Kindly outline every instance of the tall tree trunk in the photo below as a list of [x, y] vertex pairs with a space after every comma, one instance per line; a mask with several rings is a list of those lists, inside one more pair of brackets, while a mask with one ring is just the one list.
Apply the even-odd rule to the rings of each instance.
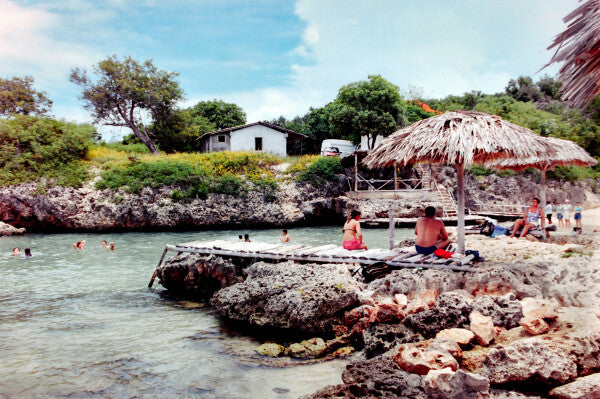
[[131, 123], [130, 127], [133, 131], [136, 136], [141, 140], [143, 144], [145, 144], [152, 154], [159, 154], [159, 152], [154, 142], [148, 135], [145, 131], [140, 130], [138, 126], [133, 123]]

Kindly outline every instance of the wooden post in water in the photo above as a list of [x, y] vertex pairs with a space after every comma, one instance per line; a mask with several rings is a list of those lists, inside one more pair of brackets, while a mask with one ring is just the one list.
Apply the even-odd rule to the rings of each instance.
[[394, 247], [394, 233], [395, 229], [394, 214], [394, 209], [393, 202], [390, 202], [389, 207], [389, 230], [388, 228], [389, 236], [389, 248], [391, 251]]

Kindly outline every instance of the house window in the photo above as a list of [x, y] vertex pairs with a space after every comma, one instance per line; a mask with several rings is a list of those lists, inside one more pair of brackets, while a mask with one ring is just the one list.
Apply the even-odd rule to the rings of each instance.
[[226, 136], [224, 135], [219, 135], [218, 138], [218, 142], [221, 143], [225, 143], [226, 141]]
[[262, 137], [255, 137], [255, 150], [258, 151], [262, 151], [263, 149], [263, 144]]

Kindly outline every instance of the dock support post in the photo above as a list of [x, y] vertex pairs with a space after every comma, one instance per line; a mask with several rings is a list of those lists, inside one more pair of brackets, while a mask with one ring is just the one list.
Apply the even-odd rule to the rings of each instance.
[[167, 245], [164, 250], [157, 266], [154, 272], [148, 285], [148, 288], [152, 288], [154, 282], [156, 277], [156, 269], [158, 269], [162, 263], [166, 254], [168, 250], [168, 249]]
[[354, 154], [355, 169], [354, 167], [354, 191], [357, 192], [358, 190], [358, 157], [356, 151]]
[[394, 247], [394, 234], [395, 230], [394, 211], [394, 206], [392, 201], [389, 205], [389, 230], [388, 228], [389, 236], [389, 248], [391, 251]]

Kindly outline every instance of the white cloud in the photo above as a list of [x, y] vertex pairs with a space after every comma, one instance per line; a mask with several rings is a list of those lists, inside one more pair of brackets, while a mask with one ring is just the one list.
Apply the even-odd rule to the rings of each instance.
[[[509, 79], [522, 75], [534, 75], [550, 58], [550, 53], [545, 50], [555, 35], [565, 28], [561, 18], [578, 5], [577, 0], [545, 0], [490, 2], [467, 0], [454, 2], [432, 1], [426, 8], [420, 2], [383, 2], [298, 0], [295, 13], [306, 25], [301, 42], [291, 54], [305, 58], [306, 62], [292, 65], [289, 85], [228, 95], [225, 100], [236, 102], [247, 111], [249, 121], [274, 118], [283, 115], [287, 117], [304, 114], [310, 106], [321, 106], [334, 99], [339, 88], [344, 84], [365, 79], [371, 74], [379, 74], [404, 89], [411, 85], [422, 88], [424, 96], [439, 97], [475, 90], [491, 93], [503, 91]], [[553, 67], [543, 73], [555, 74], [557, 68]]]

